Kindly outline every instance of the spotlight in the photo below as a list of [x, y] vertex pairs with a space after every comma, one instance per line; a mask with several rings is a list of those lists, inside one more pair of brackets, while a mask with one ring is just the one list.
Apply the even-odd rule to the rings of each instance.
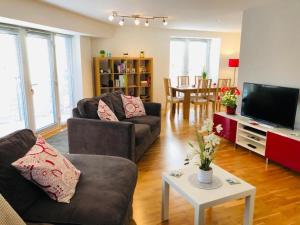
[[137, 18], [136, 17], [134, 21], [135, 25], [139, 26], [138, 25], [140, 24], [140, 20]]
[[108, 18], [109, 21], [113, 21], [114, 20], [114, 16], [112, 15], [111, 14]]
[[123, 19], [119, 21], [119, 25], [122, 26], [124, 25], [124, 18], [121, 18]]
[[148, 27], [149, 25], [149, 23], [148, 18], [145, 23], [145, 26]]
[[165, 19], [164, 17], [163, 21], [163, 25], [166, 26], [167, 26], [168, 23]]

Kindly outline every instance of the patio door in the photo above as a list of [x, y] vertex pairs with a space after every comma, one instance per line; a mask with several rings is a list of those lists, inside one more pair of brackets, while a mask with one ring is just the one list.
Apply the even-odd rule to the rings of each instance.
[[53, 126], [57, 123], [56, 114], [56, 99], [54, 77], [54, 60], [53, 47], [51, 37], [51, 35], [35, 33], [28, 33], [26, 38], [26, 42], [28, 59], [28, 63], [30, 79], [30, 88], [32, 96], [32, 104], [33, 106], [35, 130], [39, 131], [48, 127]]

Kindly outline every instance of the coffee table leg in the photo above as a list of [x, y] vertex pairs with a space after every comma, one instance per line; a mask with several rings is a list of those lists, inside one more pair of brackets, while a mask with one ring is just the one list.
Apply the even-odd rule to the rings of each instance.
[[253, 223], [254, 206], [255, 196], [255, 192], [250, 195], [246, 197], [245, 201], [245, 205], [244, 220], [244, 225], [252, 225]]
[[194, 225], [205, 225], [205, 208], [204, 208], [200, 206], [195, 206], [194, 221]]
[[161, 215], [162, 221], [165, 221], [169, 219], [169, 185], [164, 179], [162, 182], [162, 208]]

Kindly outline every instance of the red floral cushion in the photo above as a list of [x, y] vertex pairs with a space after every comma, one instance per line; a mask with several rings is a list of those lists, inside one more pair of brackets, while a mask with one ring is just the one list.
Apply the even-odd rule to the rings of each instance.
[[25, 156], [12, 163], [15, 168], [20, 171], [21, 175], [38, 186], [47, 193], [50, 198], [59, 202], [69, 203], [75, 192], [76, 186], [79, 180], [81, 172], [74, 167], [69, 160], [62, 155], [53, 147], [45, 142], [45, 141], [40, 135], [37, 139], [36, 143], [28, 152]]
[[100, 119], [106, 121], [119, 121], [118, 119], [112, 110], [108, 107], [106, 103], [105, 103], [100, 99], [98, 106], [98, 110], [97, 112]]
[[129, 118], [141, 116], [145, 116], [146, 114], [144, 106], [142, 100], [138, 97], [129, 96], [121, 95], [124, 109], [125, 111], [126, 118]]

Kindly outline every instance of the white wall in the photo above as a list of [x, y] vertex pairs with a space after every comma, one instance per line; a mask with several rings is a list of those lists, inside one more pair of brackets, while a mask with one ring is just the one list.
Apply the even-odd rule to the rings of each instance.
[[[243, 18], [241, 45], [241, 51], [240, 55], [241, 63], [238, 82], [240, 89], [245, 81], [252, 82], [300, 88], [300, 12], [300, 0], [282, 0], [266, 6], [245, 11]], [[300, 103], [298, 107], [296, 122], [296, 127], [300, 129]]]
[[76, 32], [86, 35], [100, 37], [108, 37], [112, 35], [114, 31], [114, 27], [110, 25], [84, 16], [49, 5], [39, 1], [33, 0], [0, 0], [0, 22], [7, 22], [18, 23], [18, 21], [29, 23], [33, 24], [30, 26], [39, 25], [49, 27], [49, 29], [53, 28], [57, 28], [69, 31]]
[[234, 71], [227, 67], [228, 59], [232, 57], [239, 57], [240, 39], [240, 33], [223, 33], [211, 32], [189, 31], [176, 30], [139, 27], [122, 27], [117, 29], [112, 38], [94, 38], [92, 41], [93, 56], [97, 56], [100, 49], [103, 49], [112, 52], [113, 56], [118, 56], [123, 55], [124, 52], [128, 52], [130, 56], [138, 56], [141, 50], [145, 51], [145, 56], [153, 57], [154, 63], [154, 87], [153, 91], [154, 95], [154, 101], [162, 102], [164, 100], [163, 91], [163, 77], [168, 77], [169, 71], [169, 46], [171, 37], [189, 37], [212, 38], [221, 38], [221, 49], [220, 72], [220, 77], [231, 77]]

